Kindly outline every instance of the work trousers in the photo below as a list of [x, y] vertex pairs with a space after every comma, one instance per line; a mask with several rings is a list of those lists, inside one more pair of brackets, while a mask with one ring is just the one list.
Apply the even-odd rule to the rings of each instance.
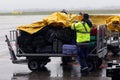
[[77, 45], [78, 51], [78, 60], [80, 64], [81, 68], [82, 69], [89, 66], [87, 64], [87, 59], [89, 52], [89, 46], [87, 46]]

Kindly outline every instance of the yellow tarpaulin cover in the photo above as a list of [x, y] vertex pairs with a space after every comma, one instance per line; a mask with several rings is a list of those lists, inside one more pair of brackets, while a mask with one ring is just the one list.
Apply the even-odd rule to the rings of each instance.
[[[120, 32], [120, 16], [113, 16], [111, 17], [109, 17], [106, 21], [107, 27], [110, 31], [111, 30], [115, 31]], [[116, 23], [117, 21], [117, 26], [114, 25], [114, 23]]]
[[[43, 28], [44, 27], [48, 25], [56, 26], [57, 27], [62, 26], [66, 27], [70, 27], [72, 23], [76, 20], [80, 21], [82, 20], [82, 16], [74, 14], [67, 14], [59, 12], [55, 12], [53, 13], [50, 15], [49, 15], [40, 21], [26, 25], [18, 26], [17, 29], [20, 30], [24, 31], [30, 34], [33, 34], [37, 32]], [[98, 25], [103, 24], [107, 24], [109, 30], [113, 30], [118, 31], [120, 32], [120, 27], [116, 27], [112, 26], [111, 22], [112, 23], [114, 21], [119, 21], [120, 24], [120, 18], [119, 16], [107, 15], [90, 15], [90, 19], [92, 20], [92, 23]]]
[[52, 25], [57, 27], [58, 26], [70, 27], [71, 25], [74, 20], [78, 20], [78, 21], [82, 19], [81, 16], [78, 16], [74, 14], [68, 14], [68, 15], [64, 13], [58, 12], [56, 12], [52, 14], [41, 20], [41, 21], [26, 25], [20, 26], [17, 27], [18, 30], [21, 30], [27, 32], [31, 34], [35, 33], [40, 30], [47, 25]]

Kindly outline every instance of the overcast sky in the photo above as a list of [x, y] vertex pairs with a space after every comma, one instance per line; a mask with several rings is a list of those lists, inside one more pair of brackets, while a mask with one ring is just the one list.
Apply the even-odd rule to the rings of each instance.
[[115, 7], [120, 5], [120, 0], [1, 0], [0, 3], [0, 10], [8, 10], [23, 9], [69, 9], [67, 10], [74, 9], [83, 9], [88, 8], [86, 9], [91, 9], [96, 8], [94, 9], [98, 8], [102, 8], [105, 7], [105, 8], [109, 7], [113, 7], [111, 6]]

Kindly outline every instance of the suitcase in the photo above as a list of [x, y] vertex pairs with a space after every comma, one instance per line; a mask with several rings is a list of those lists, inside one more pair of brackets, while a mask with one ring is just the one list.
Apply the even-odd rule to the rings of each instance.
[[76, 55], [78, 53], [77, 46], [75, 45], [64, 44], [62, 48], [62, 53], [68, 55], [72, 55], [70, 54]]

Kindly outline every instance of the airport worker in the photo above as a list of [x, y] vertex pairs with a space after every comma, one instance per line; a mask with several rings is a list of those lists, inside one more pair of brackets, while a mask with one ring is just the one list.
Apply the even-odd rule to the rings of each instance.
[[81, 15], [83, 20], [83, 18], [84, 12], [80, 11], [79, 13], [80, 17]]
[[[90, 25], [85, 21], [86, 17], [88, 20], [89, 16], [90, 15], [86, 14], [87, 13], [83, 14], [83, 20], [80, 22], [75, 21], [71, 26], [71, 29], [76, 31], [76, 43], [78, 50], [78, 60], [80, 64], [81, 68], [81, 73], [82, 75], [86, 75], [90, 72], [88, 70], [88, 66], [86, 60], [88, 56], [89, 52], [89, 48], [90, 34], [90, 29], [91, 25]], [[87, 15], [87, 17], [85, 16]]]
[[91, 28], [93, 26], [92, 21], [89, 17], [89, 15], [88, 14], [81, 11], [79, 13], [80, 17], [81, 15], [82, 21], [86, 22], [89, 26]]
[[85, 13], [85, 15], [83, 12], [83, 17], [82, 21], [86, 22], [89, 26], [90, 28], [94, 25], [92, 25], [92, 21], [90, 20], [89, 15]]
[[68, 12], [64, 9], [60, 12], [63, 13], [68, 14]]

